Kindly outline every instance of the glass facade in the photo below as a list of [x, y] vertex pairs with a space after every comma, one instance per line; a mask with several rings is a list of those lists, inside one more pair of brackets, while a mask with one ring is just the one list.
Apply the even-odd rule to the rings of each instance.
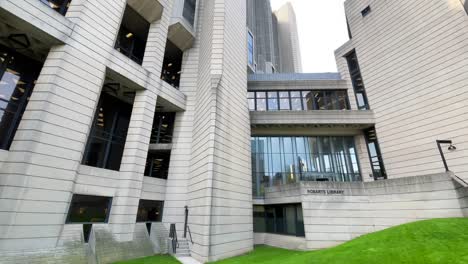
[[30, 97], [34, 86], [42, 67], [42, 64], [26, 57], [4, 46], [0, 45], [0, 149], [9, 149], [12, 142], [18, 126]]
[[353, 136], [328, 136], [306, 137], [297, 136], [295, 137], [252, 137], [251, 143], [252, 157], [253, 195], [256, 197], [263, 197], [265, 187], [271, 186], [275, 186], [302, 181], [335, 181], [348, 182], [361, 180], [360, 170]]
[[387, 179], [387, 177], [379, 145], [375, 128], [371, 128], [364, 131], [365, 139], [366, 139], [367, 147], [371, 164], [371, 167], [373, 172], [373, 176], [375, 180], [383, 179]]
[[185, 0], [184, 2], [183, 13], [183, 17], [188, 21], [191, 26], [194, 26], [195, 15], [196, 7], [196, 0]]
[[248, 35], [248, 44], [247, 42], [248, 50], [248, 64], [252, 67], [254, 67], [254, 39], [253, 35], [249, 30]]
[[346, 57], [348, 64], [350, 75], [356, 98], [357, 104], [359, 110], [368, 110], [370, 109], [366, 93], [364, 84], [360, 70], [359, 64], [357, 58], [356, 52], [354, 51], [349, 54]]
[[161, 74], [161, 79], [175, 88], [179, 89], [182, 70], [183, 55], [183, 51], [179, 49], [176, 45], [169, 40], [167, 40], [166, 44], [164, 57]]
[[254, 233], [268, 233], [297, 236], [300, 237], [305, 237], [303, 214], [301, 204], [282, 204], [278, 205], [253, 206], [254, 228]]
[[350, 110], [349, 102], [346, 90], [328, 90], [320, 91], [315, 91], [254, 91], [248, 93], [249, 111], [291, 111], [324, 110]]

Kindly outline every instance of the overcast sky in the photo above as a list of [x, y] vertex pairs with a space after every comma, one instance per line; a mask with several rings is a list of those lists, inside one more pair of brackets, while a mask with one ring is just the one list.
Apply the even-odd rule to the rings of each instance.
[[[343, 0], [289, 0], [293, 6], [296, 14], [301, 51], [303, 68], [303, 72], [337, 72], [334, 56], [334, 51], [348, 40], [346, 21], [344, 11]], [[288, 0], [271, 0], [272, 9], [275, 10], [288, 1]]]

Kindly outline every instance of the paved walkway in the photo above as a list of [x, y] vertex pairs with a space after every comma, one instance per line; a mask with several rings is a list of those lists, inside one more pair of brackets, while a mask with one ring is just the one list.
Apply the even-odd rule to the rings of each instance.
[[175, 258], [183, 264], [203, 264], [201, 263], [195, 259], [191, 257], [177, 257]]

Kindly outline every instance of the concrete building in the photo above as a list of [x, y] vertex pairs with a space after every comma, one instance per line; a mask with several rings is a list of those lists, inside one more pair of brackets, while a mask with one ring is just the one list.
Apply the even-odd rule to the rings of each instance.
[[302, 64], [297, 25], [295, 12], [291, 3], [288, 2], [274, 12], [275, 20], [277, 24], [278, 43], [279, 55], [279, 72], [286, 73], [298, 73], [302, 72]]
[[259, 74], [264, 73], [268, 74], [275, 73], [287, 73], [302, 72], [302, 67], [295, 11], [289, 2], [276, 11], [272, 12], [270, 0], [247, 0], [248, 58], [248, 73], [255, 73]]
[[214, 0], [59, 0], [0, 0], [0, 263], [106, 263], [160, 253], [188, 256], [204, 263], [248, 252], [258, 243], [297, 249], [317, 249], [339, 244], [363, 234], [400, 224], [427, 218], [468, 216], [468, 146], [466, 90], [468, 83], [468, 17], [463, 0], [376, 1], [348, 0], [345, 5], [352, 38], [335, 52], [339, 73], [247, 74], [245, 67], [249, 64], [249, 31], [241, 21], [248, 21], [248, 1]]
[[272, 9], [271, 10], [270, 0], [247, 0], [247, 20], [248, 36], [252, 36], [253, 42], [253, 62], [248, 64], [248, 69], [250, 73], [272, 73], [276, 72], [279, 66], [279, 61], [278, 53], [276, 28], [274, 23]]

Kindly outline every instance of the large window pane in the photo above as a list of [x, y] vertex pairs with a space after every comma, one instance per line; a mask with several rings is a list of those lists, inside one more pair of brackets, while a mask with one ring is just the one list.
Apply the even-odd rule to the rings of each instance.
[[22, 116], [27, 104], [37, 78], [42, 67], [42, 64], [19, 54], [12, 50], [0, 45], [0, 149], [9, 149]]
[[278, 93], [276, 92], [268, 92], [268, 110], [271, 111], [277, 111], [279, 109], [278, 102]]
[[162, 201], [150, 200], [146, 200], [140, 199], [137, 213], [137, 217], [136, 222], [161, 222], [162, 220], [163, 212], [163, 208], [164, 202]]
[[313, 137], [304, 137], [296, 136], [294, 137], [253, 137], [252, 141], [255, 145], [256, 151], [259, 151], [259, 144], [261, 141], [262, 149], [262, 153], [253, 153], [252, 173], [254, 180], [253, 192], [254, 196], [259, 197], [263, 196], [264, 192], [264, 187], [272, 185], [276, 186], [301, 181], [359, 181], [361, 178], [358, 164], [358, 160], [354, 145], [354, 138], [338, 136], [334, 137], [325, 136]]
[[109, 94], [104, 87], [101, 94], [90, 135], [88, 139], [87, 145], [82, 163], [86, 165], [113, 170], [119, 170], [123, 153], [132, 110], [131, 104]]
[[254, 206], [254, 232], [259, 233], [268, 233], [297, 236], [300, 237], [305, 237], [302, 208], [301, 204], [286, 204], [284, 205], [276, 205]]
[[74, 194], [70, 205], [67, 219], [67, 223], [102, 223], [107, 222], [110, 210], [112, 198], [111, 197], [95, 196]]

